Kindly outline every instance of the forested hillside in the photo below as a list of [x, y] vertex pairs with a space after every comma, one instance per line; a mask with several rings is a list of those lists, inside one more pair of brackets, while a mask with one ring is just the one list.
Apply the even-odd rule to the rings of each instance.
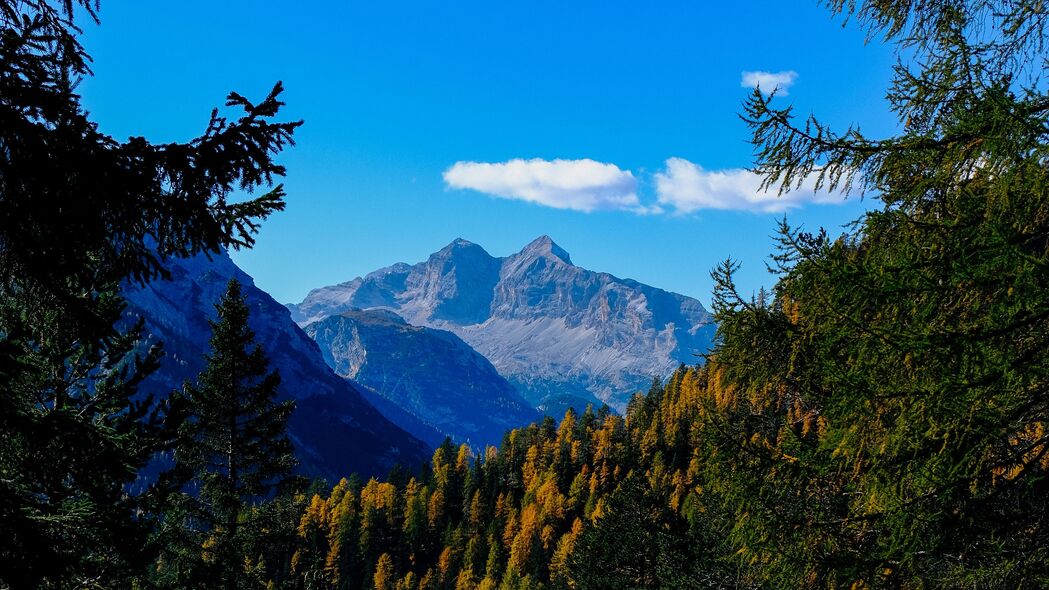
[[[0, 588], [453, 589], [777, 588], [1034, 589], [1049, 587], [1049, 102], [1044, 78], [1049, 7], [1043, 0], [827, 1], [831, 12], [895, 46], [899, 59], [887, 97], [900, 125], [896, 136], [872, 140], [855, 127], [838, 132], [812, 116], [801, 121], [773, 90], [756, 87], [743, 107], [759, 172], [770, 189], [788, 191], [807, 184], [875, 199], [871, 210], [841, 232], [803, 231], [783, 220], [771, 264], [775, 287], [742, 297], [733, 279], [739, 265], [728, 259], [711, 273], [717, 337], [713, 352], [630, 399], [623, 417], [592, 409], [516, 429], [482, 453], [445, 443], [421, 469], [397, 466], [383, 479], [306, 482], [295, 475], [289, 426], [297, 402], [277, 396], [284, 378], [251, 327], [252, 308], [238, 281], [229, 281], [208, 325], [210, 349], [182, 387], [153, 397], [145, 388], [164, 351], [125, 316], [124, 288], [171, 276], [174, 261], [251, 246], [262, 221], [285, 207], [278, 157], [301, 124], [281, 119], [281, 83], [255, 104], [234, 91], [198, 137], [186, 143], [121, 142], [101, 133], [74, 90], [91, 69], [74, 21], [97, 18], [97, 3], [0, 0]], [[349, 424], [370, 414], [333, 417]]]
[[[866, 473], [851, 467], [859, 451], [850, 448], [844, 433], [856, 431], [852, 422], [837, 428], [832, 419], [783, 385], [741, 388], [728, 368], [715, 362], [706, 368], [681, 368], [668, 382], [634, 398], [625, 417], [588, 411], [509, 432], [500, 448], [489, 447], [483, 457], [472, 456], [467, 447], [442, 446], [434, 454], [430, 472], [417, 476], [395, 471], [386, 481], [349, 479], [307, 500], [298, 528], [291, 571], [303, 588], [694, 588], [1041, 587], [1046, 582], [1045, 469], [1049, 463], [1042, 447], [1031, 450], [1034, 437], [1011, 439], [1026, 452], [1012, 466], [988, 465], [983, 477], [938, 489], [913, 462], [900, 461]], [[926, 480], [921, 493], [902, 500], [896, 495]], [[943, 447], [929, 462], [945, 463], [954, 450]]]
[[1049, 203], [1047, 157], [1049, 101], [1044, 92], [1046, 6], [1033, 2], [929, 2], [925, 3], [829, 2], [832, 11], [849, 15], [900, 48], [889, 99], [901, 122], [898, 137], [871, 140], [854, 127], [837, 133], [813, 117], [801, 120], [771, 92], [754, 91], [743, 112], [766, 186], [788, 191], [808, 182], [878, 198], [880, 204], [841, 233], [805, 232], [782, 222], [771, 266], [778, 279], [773, 290], [743, 297], [733, 283], [737, 264], [729, 260], [713, 271], [718, 342], [704, 367], [681, 369], [668, 383], [631, 402], [626, 418], [589, 414], [515, 431], [482, 458], [443, 448], [434, 457], [432, 475], [364, 484], [342, 483], [329, 495], [314, 497], [301, 520], [294, 570], [305, 579], [381, 588], [625, 588], [748, 587], [791, 588], [1042, 588], [1049, 585], [1049, 395]]
[[705, 510], [702, 434], [697, 421], [707, 379], [707, 370], [681, 368], [669, 382], [635, 398], [625, 418], [605, 412], [567, 413], [558, 425], [552, 419], [508, 433], [500, 448], [489, 447], [482, 458], [473, 456], [466, 445], [457, 448], [447, 443], [435, 452], [430, 471], [418, 477], [396, 472], [386, 481], [343, 480], [329, 492], [311, 497], [298, 527], [299, 543], [292, 561], [295, 575], [324, 587], [428, 588], [651, 587], [737, 583], [736, 571], [715, 559], [726, 549], [711, 537], [711, 521]]

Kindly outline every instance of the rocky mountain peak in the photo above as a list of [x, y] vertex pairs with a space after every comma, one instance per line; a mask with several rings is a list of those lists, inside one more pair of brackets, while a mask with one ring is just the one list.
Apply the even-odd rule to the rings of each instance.
[[530, 402], [557, 414], [557, 405], [546, 400], [571, 398], [578, 410], [588, 402], [605, 402], [622, 410], [633, 393], [648, 387], [653, 377], [668, 376], [681, 362], [695, 363], [696, 354], [708, 351], [716, 329], [701, 303], [691, 298], [574, 265], [568, 253], [545, 234], [506, 258], [494, 258], [478, 245], [459, 238], [420, 264], [391, 267], [367, 275], [359, 285], [333, 286], [313, 292], [301, 304], [290, 306], [302, 325], [355, 307], [392, 309], [410, 324], [451, 331], [480, 353]]
[[484, 248], [479, 245], [462, 238], [457, 238], [435, 253], [430, 256], [430, 260], [446, 260], [450, 259], [469, 260], [473, 259], [484, 260], [493, 258]]
[[407, 276], [406, 291], [412, 293], [417, 308], [430, 319], [447, 321], [462, 324], [480, 323], [488, 316], [494, 286], [498, 280], [501, 260], [493, 257], [480, 246], [459, 238], [429, 257], [421, 271]]
[[572, 266], [572, 262], [569, 253], [555, 243], [549, 235], [542, 235], [534, 240], [526, 246], [519, 252], [518, 256], [525, 257], [537, 257], [552, 258]]

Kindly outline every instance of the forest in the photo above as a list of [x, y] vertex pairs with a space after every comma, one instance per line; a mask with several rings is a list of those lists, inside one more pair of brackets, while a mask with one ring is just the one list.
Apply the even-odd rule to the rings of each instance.
[[172, 258], [251, 247], [264, 219], [284, 209], [282, 152], [302, 122], [281, 120], [281, 83], [258, 103], [233, 92], [199, 137], [185, 143], [153, 144], [140, 137], [121, 142], [103, 134], [80, 103], [76, 83], [92, 73], [78, 27], [99, 18], [92, 0], [0, 0], [0, 588], [604, 589], [627, 588], [1046, 588], [1049, 584], [1049, 102], [1044, 78], [1047, 4], [1039, 0], [826, 0], [833, 16], [895, 47], [899, 59], [886, 95], [900, 124], [895, 137], [871, 139], [855, 127], [839, 131], [756, 89], [741, 107], [765, 186], [788, 192], [808, 181], [878, 203], [840, 234], [780, 224], [770, 265], [776, 286], [751, 296], [737, 292], [731, 258], [712, 271], [718, 342], [709, 354], [634, 396], [623, 416], [592, 407], [510, 431], [498, 447], [439, 446], [428, 464], [397, 466], [385, 478], [310, 481], [298, 475], [286, 425], [294, 405], [276, 395], [281, 379], [255, 341], [240, 285], [232, 280], [216, 310], [206, 371], [180, 390], [158, 397], [138, 391], [164, 351], [143, 345], [142, 327], [122, 315], [121, 285], [159, 279]]

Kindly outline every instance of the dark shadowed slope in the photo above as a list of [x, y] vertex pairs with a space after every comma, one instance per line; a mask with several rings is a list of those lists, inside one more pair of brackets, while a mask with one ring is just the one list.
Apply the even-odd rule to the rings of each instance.
[[319, 348], [291, 319], [286, 308], [255, 286], [252, 278], [238, 267], [223, 253], [210, 260], [203, 256], [170, 262], [171, 280], [158, 280], [146, 286], [124, 289], [129, 303], [128, 313], [145, 317], [147, 333], [152, 340], [163, 342], [166, 353], [161, 369], [151, 377], [145, 389], [163, 394], [195, 377], [203, 367], [211, 330], [207, 319], [214, 317], [214, 307], [230, 278], [236, 278], [241, 282], [251, 312], [250, 323], [259, 342], [282, 377], [280, 395], [297, 400], [297, 408], [291, 419], [290, 429], [303, 470], [308, 474], [336, 480], [353, 472], [369, 475], [385, 474], [396, 463], [414, 467], [430, 457], [430, 447], [385, 419], [350, 382], [335, 375], [322, 359]]
[[336, 373], [369, 387], [406, 411], [460, 442], [465, 442], [474, 446], [497, 445], [507, 430], [524, 426], [542, 417], [499, 373], [489, 361], [451, 332], [411, 325], [390, 310], [350, 310], [310, 324], [304, 329], [320, 346], [324, 358]]

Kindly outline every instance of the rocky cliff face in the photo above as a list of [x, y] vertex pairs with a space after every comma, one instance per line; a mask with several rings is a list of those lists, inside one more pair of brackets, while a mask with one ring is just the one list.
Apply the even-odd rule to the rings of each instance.
[[146, 286], [129, 286], [123, 291], [128, 303], [127, 315], [144, 317], [149, 340], [162, 342], [166, 353], [160, 370], [150, 377], [143, 389], [162, 395], [194, 378], [203, 368], [211, 332], [208, 320], [214, 318], [214, 304], [219, 300], [230, 278], [240, 280], [251, 312], [250, 323], [256, 338], [282, 376], [280, 395], [298, 402], [289, 426], [298, 457], [305, 473], [335, 480], [354, 472], [364, 475], [383, 475], [397, 462], [414, 468], [430, 457], [430, 447], [385, 419], [352, 383], [335, 375], [322, 359], [320, 349], [291, 319], [287, 309], [255, 286], [252, 278], [238, 268], [224, 253], [210, 260], [204, 256], [170, 262], [171, 280], [155, 280]]
[[472, 446], [498, 445], [506, 431], [538, 420], [541, 416], [496, 370], [489, 361], [451, 332], [411, 325], [388, 309], [347, 311], [307, 325], [304, 331], [317, 342], [327, 363], [340, 375], [366, 386], [442, 433]]
[[653, 378], [666, 376], [681, 363], [696, 363], [696, 354], [708, 351], [716, 331], [709, 313], [695, 299], [574, 265], [568, 253], [544, 235], [517, 253], [504, 258], [491, 257], [481, 246], [459, 239], [417, 265], [397, 264], [345, 283], [313, 290], [300, 304], [289, 305], [294, 319], [302, 325], [356, 308], [379, 308], [395, 311], [411, 324], [451, 331], [487, 358], [530, 402], [556, 416], [567, 406], [602, 401], [622, 411], [633, 392], [647, 389]]

